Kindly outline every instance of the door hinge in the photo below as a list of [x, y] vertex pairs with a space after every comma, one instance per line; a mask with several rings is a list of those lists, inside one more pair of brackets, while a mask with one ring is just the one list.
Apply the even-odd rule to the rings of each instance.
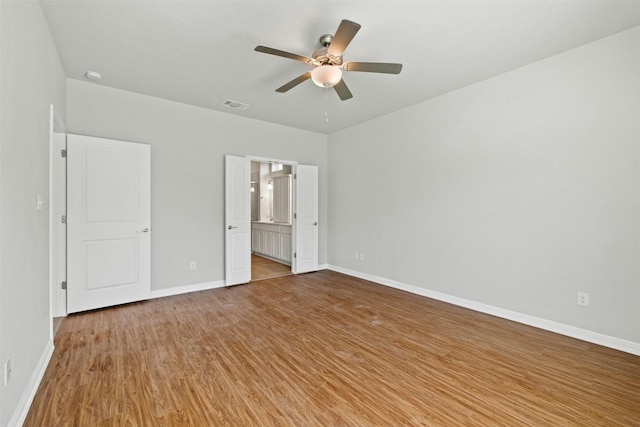
[[294, 179], [297, 179], [297, 174], [292, 175], [294, 176]]
[[294, 213], [293, 217], [295, 218], [293, 219], [297, 219], [297, 213]]
[[62, 224], [66, 224], [67, 223], [67, 219], [66, 215], [62, 215], [61, 218], [61, 222]]
[[297, 258], [297, 253], [294, 252], [293, 256], [294, 254], [294, 258]]
[[66, 149], [62, 149], [61, 152], [61, 157], [66, 158], [67, 156], [67, 151]]
[[67, 283], [66, 281], [62, 281], [61, 284], [61, 288], [64, 290], [68, 289], [67, 288]]

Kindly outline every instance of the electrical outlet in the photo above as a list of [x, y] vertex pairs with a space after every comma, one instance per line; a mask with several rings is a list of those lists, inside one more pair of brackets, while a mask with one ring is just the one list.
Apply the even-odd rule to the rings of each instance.
[[359, 252], [354, 252], [354, 257], [357, 261], [359, 258]]
[[360, 253], [359, 258], [360, 260], [364, 260], [365, 259], [364, 254], [365, 253]]
[[196, 267], [196, 263], [195, 261], [191, 261], [189, 265], [189, 269], [192, 270], [196, 270], [197, 266]]
[[11, 375], [12, 371], [11, 366], [11, 359], [9, 359], [5, 362], [4, 369], [4, 386], [8, 385], [11, 379]]
[[589, 306], [589, 294], [584, 292], [578, 292], [577, 297], [577, 304], [581, 306]]

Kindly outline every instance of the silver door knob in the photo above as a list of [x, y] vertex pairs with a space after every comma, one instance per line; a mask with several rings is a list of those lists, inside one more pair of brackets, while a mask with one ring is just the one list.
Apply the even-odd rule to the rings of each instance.
[[150, 229], [148, 228], [143, 228], [145, 229], [136, 230], [137, 233], [145, 233], [149, 232]]
[[318, 222], [314, 222], [313, 225], [316, 226], [318, 225]]
[[239, 228], [236, 226], [229, 225], [228, 228], [229, 230]]

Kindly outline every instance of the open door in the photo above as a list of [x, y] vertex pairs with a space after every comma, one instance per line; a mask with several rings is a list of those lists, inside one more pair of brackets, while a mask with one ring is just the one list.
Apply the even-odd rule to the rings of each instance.
[[150, 298], [150, 145], [77, 135], [67, 134], [67, 192], [68, 270], [67, 301], [69, 313], [126, 303]]
[[226, 154], [225, 162], [225, 286], [247, 283], [251, 281], [251, 216], [250, 193], [250, 159]]
[[294, 232], [294, 247], [293, 270], [294, 274], [304, 273], [318, 270], [318, 166], [297, 165], [294, 177], [295, 187]]

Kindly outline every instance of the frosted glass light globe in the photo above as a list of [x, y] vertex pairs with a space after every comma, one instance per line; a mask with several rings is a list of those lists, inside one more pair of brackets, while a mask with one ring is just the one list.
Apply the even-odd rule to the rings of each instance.
[[311, 71], [311, 78], [314, 83], [318, 86], [326, 88], [334, 86], [339, 83], [342, 77], [342, 71], [339, 66], [327, 65], [322, 65], [315, 68]]

